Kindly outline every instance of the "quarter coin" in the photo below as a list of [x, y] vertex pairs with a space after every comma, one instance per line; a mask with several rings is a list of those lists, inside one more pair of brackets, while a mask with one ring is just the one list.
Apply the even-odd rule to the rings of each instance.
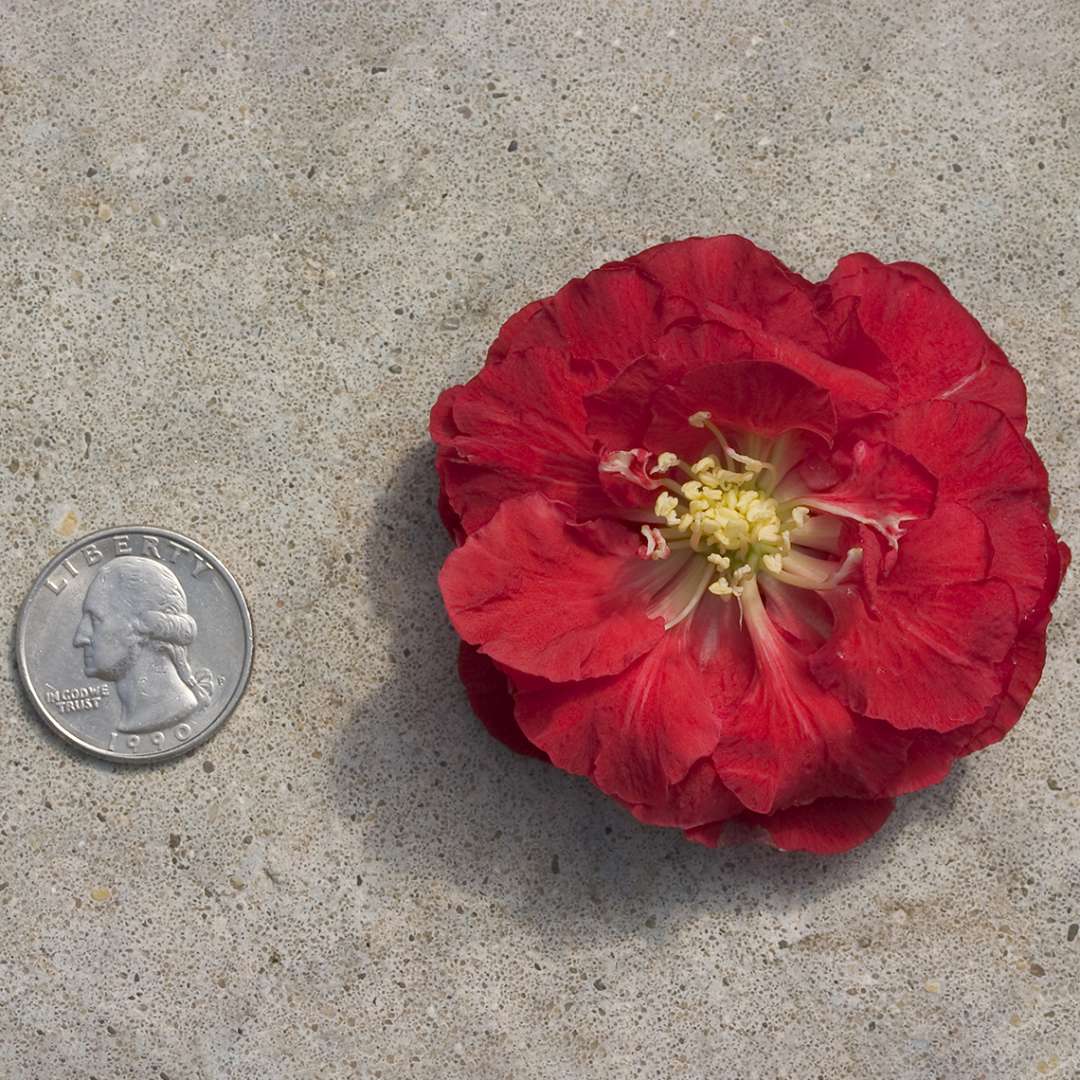
[[161, 761], [184, 753], [208, 739], [234, 710], [246, 687], [252, 664], [253, 634], [248, 606], [236, 581], [216, 557], [198, 543], [179, 534], [145, 525], [104, 530], [77, 540], [50, 560], [35, 582], [20, 609], [16, 635], [17, 666], [28, 696], [42, 718], [60, 736], [86, 751], [117, 762]]

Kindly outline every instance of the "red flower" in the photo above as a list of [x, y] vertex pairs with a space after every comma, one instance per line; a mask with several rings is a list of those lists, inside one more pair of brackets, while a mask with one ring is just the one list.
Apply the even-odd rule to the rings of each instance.
[[931, 271], [911, 263], [882, 264], [868, 254], [847, 255], [823, 283], [811, 284], [745, 239], [731, 236], [669, 243], [599, 269], [508, 320], [477, 377], [442, 394], [432, 413], [444, 521], [458, 543], [439, 576], [447, 611], [462, 640], [460, 670], [474, 708], [491, 732], [510, 746], [590, 779], [644, 822], [683, 828], [689, 838], [711, 845], [755, 835], [781, 848], [829, 853], [847, 850], [880, 829], [898, 795], [938, 782], [957, 758], [998, 740], [1015, 724], [1041, 673], [1049, 611], [1070, 555], [1048, 522], [1047, 473], [1025, 436], [1025, 386], [999, 349]]

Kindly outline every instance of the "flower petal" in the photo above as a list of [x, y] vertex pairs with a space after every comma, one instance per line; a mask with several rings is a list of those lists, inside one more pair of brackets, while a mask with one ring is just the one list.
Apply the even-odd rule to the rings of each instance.
[[722, 430], [752, 433], [772, 437], [794, 429], [810, 431], [826, 440], [830, 440], [835, 429], [835, 413], [829, 394], [806, 379], [778, 365], [762, 362], [733, 362], [705, 366], [689, 371], [677, 385], [662, 388], [652, 396], [652, 419], [642, 445], [656, 452], [671, 451], [692, 457], [713, 439], [709, 431], [691, 426], [688, 422], [690, 416], [700, 411], [708, 412], [713, 424]]
[[462, 641], [459, 648], [458, 671], [473, 710], [490, 734], [517, 753], [547, 760], [547, 755], [526, 738], [514, 718], [514, 705], [509, 678], [492, 661], [467, 642]]
[[693, 313], [685, 303], [666, 304], [663, 286], [633, 260], [609, 263], [571, 281], [551, 297], [533, 303], [506, 322], [489, 353], [488, 364], [500, 364], [513, 353], [538, 347], [553, 351], [565, 357], [564, 366], [570, 371], [578, 360], [606, 363], [608, 379], [633, 359], [648, 354], [665, 327], [671, 320]]
[[763, 593], [767, 611], [774, 624], [782, 631], [786, 638], [802, 652], [814, 652], [830, 634], [832, 625], [831, 611], [819, 592], [809, 589], [794, 587], [779, 580], [770, 574], [763, 574], [759, 579], [759, 585]]
[[572, 773], [590, 776], [602, 790], [633, 806], [637, 815], [674, 820], [683, 812], [698, 821], [705, 801], [725, 798], [717, 787], [680, 789], [694, 764], [711, 753], [717, 741], [717, 710], [743, 694], [752, 670], [752, 656], [746, 636], [739, 627], [737, 606], [707, 595], [692, 616], [664, 635], [659, 643], [624, 672], [607, 678], [555, 685], [520, 685], [517, 700], [517, 719], [528, 738], [547, 753], [554, 764]]
[[1000, 378], [994, 369], [1008, 365], [1005, 356], [973, 317], [951, 294], [945, 285], [927, 268], [911, 263], [883, 264], [871, 255], [860, 253], [843, 257], [820, 289], [824, 321], [828, 322], [827, 307], [857, 299], [855, 315], [865, 335], [889, 361], [895, 373], [898, 406], [945, 396], [958, 400], [992, 401], [1022, 426], [1026, 407], [1021, 385], [1009, 377]]
[[1017, 635], [1017, 611], [1012, 589], [1001, 580], [983, 580], [988, 557], [986, 530], [978, 516], [957, 506], [945, 506], [929, 520], [912, 527], [901, 543], [899, 557], [892, 571], [878, 581], [872, 613], [856, 586], [841, 587], [824, 595], [835, 615], [834, 634], [808, 662], [816, 679], [855, 712], [884, 720], [897, 729], [923, 728], [943, 732], [977, 721], [1003, 691], [1009, 668], [1008, 657]]
[[686, 831], [687, 838], [712, 847], [719, 844], [764, 838], [773, 846], [784, 851], [798, 850], [823, 855], [839, 854], [850, 850], [876, 833], [884, 824], [895, 806], [891, 799], [868, 800], [844, 798], [821, 798], [811, 803], [778, 811], [770, 815], [744, 814], [730, 822], [720, 822]]
[[1008, 582], [1016, 591], [1022, 621], [1040, 619], [1057, 587], [1056, 577], [1060, 563], [1056, 550], [1056, 538], [1046, 515], [1049, 502], [1046, 471], [1033, 448], [998, 410], [982, 404], [936, 401], [903, 408], [895, 417], [878, 419], [859, 426], [865, 436], [886, 439], [917, 459], [938, 481], [939, 499], [957, 502], [977, 512], [986, 525], [995, 553], [990, 573]]
[[[781, 263], [776, 257], [738, 236], [721, 236], [707, 239], [697, 238], [652, 248], [633, 259], [664, 285], [665, 295], [683, 297], [699, 318], [716, 324], [709, 336], [716, 341], [721, 327], [728, 337], [741, 339], [742, 357], [779, 364], [832, 392], [838, 401], [858, 403], [863, 410], [880, 407], [895, 397], [891, 387], [881, 380], [892, 378], [890, 365], [851, 365], [832, 355], [835, 342], [819, 315], [819, 289]], [[716, 362], [721, 356], [705, 356], [705, 362]]]
[[493, 518], [447, 558], [439, 579], [448, 614], [460, 636], [503, 665], [553, 681], [580, 680], [621, 671], [662, 637], [663, 622], [646, 615], [647, 594], [631, 587], [631, 577], [643, 564], [637, 557], [638, 538], [625, 526], [603, 520], [578, 526], [569, 519], [567, 510], [538, 493], [503, 502]]
[[933, 503], [936, 486], [934, 479], [912, 456], [884, 443], [872, 443], [857, 439], [851, 447], [848, 456], [850, 464], [847, 476], [831, 486], [815, 490], [812, 463], [805, 463], [788, 475], [774, 493], [776, 497], [819, 509], [831, 514], [852, 519], [875, 528], [895, 546], [906, 522], [926, 517]]
[[436, 466], [441, 482], [441, 489], [449, 514], [443, 513], [443, 523], [452, 526], [456, 517], [461, 537], [451, 528], [451, 535], [459, 541], [488, 522], [503, 502], [538, 491], [551, 499], [575, 510], [574, 519], [582, 521], [597, 517], [611, 515], [615, 508], [608, 486], [601, 484], [595, 468], [589, 469], [587, 461], [563, 462], [564, 467], [558, 471], [529, 474], [509, 467], [465, 461], [450, 454], [438, 453]]
[[667, 295], [681, 297], [703, 317], [707, 306], [716, 305], [753, 316], [767, 331], [802, 340], [811, 348], [825, 348], [826, 336], [814, 314], [813, 286], [771, 254], [740, 235], [725, 235], [707, 238], [695, 237], [650, 248], [629, 260], [662, 284]]
[[672, 827], [689, 828], [719, 821], [736, 815], [743, 811], [742, 802], [720, 781], [712, 760], [707, 757], [694, 762], [686, 776], [664, 789], [662, 802], [656, 805], [644, 803], [626, 803], [627, 807], [641, 823]]
[[741, 600], [743, 615], [754, 646], [756, 671], [745, 695], [721, 716], [721, 733], [713, 758], [719, 776], [750, 811], [767, 815], [776, 809], [830, 795], [876, 798], [903, 761], [894, 740], [868, 737], [848, 708], [811, 678], [806, 660], [773, 623], [761, 601], [755, 578], [744, 583]]
[[609, 385], [586, 399], [587, 430], [604, 445], [613, 449], [641, 445], [652, 416], [651, 401], [654, 394], [680, 382], [688, 372], [697, 368], [747, 360], [751, 345], [745, 336], [718, 323], [693, 321], [672, 326], [657, 342], [655, 351], [630, 363]]
[[572, 377], [566, 370], [564, 357], [549, 350], [535, 349], [517, 353], [507, 362], [487, 366], [465, 386], [451, 388], [441, 396], [432, 413], [431, 434], [439, 446], [438, 465], [448, 501], [468, 533], [488, 520], [503, 499], [535, 490], [589, 512], [595, 507], [608, 505], [597, 478], [593, 440], [585, 432], [585, 414], [581, 396], [601, 377], [595, 367], [581, 367]]
[[1041, 677], [1046, 655], [1046, 631], [1050, 618], [1048, 613], [1018, 638], [1012, 657], [1014, 664], [1008, 684], [999, 704], [980, 723], [976, 724], [957, 752], [962, 755], [967, 755], [999, 741], [1007, 734], [1019, 719]]

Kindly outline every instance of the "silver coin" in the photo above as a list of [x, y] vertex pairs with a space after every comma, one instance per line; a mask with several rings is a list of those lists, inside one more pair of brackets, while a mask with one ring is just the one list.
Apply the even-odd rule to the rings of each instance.
[[252, 663], [253, 635], [249, 610], [238, 584], [220, 561], [195, 541], [167, 530], [141, 526], [103, 530], [76, 541], [50, 560], [30, 590], [18, 617], [16, 643], [18, 667], [27, 693], [40, 715], [56, 733], [84, 750], [110, 760], [129, 762], [159, 761], [181, 755], [209, 738], [236, 707], [247, 685]]

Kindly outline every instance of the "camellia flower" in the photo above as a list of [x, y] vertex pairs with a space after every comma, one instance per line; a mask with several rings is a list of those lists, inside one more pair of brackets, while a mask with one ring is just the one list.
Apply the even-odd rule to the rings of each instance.
[[897, 796], [939, 782], [957, 758], [999, 740], [1016, 722], [1041, 674], [1050, 608], [1069, 558], [1048, 521], [1047, 476], [1025, 431], [1025, 391], [1021, 378], [975, 320], [926, 267], [849, 254], [820, 284], [811, 284], [744, 238], [726, 236], [665, 244], [599, 269], [519, 311], [504, 325], [479, 375], [443, 393], [432, 413], [444, 521], [457, 543], [439, 582], [451, 621], [462, 639], [459, 669], [474, 708], [491, 732], [512, 748], [589, 778], [643, 822], [675, 827], [706, 845], [759, 837], [781, 848], [830, 853], [849, 849], [881, 828]]

